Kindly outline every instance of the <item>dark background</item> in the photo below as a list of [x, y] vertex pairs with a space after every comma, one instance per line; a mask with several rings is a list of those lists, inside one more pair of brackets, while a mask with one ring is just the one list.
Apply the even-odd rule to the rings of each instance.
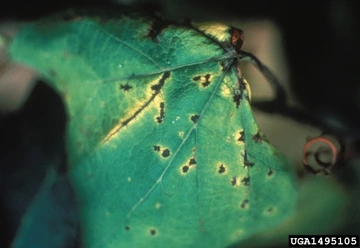
[[[194, 3], [189, 0], [164, 1], [130, 1], [133, 5], [153, 11], [159, 10], [172, 19], [194, 18], [200, 20], [210, 20], [223, 18], [266, 18], [274, 21], [282, 30], [292, 89], [306, 114], [302, 121], [313, 123], [340, 136], [351, 143], [356, 155], [360, 136], [360, 99], [359, 74], [360, 36], [359, 21], [360, 1], [352, 1], [209, 1], [201, 0]], [[13, 238], [26, 208], [39, 188], [47, 169], [50, 164], [56, 168], [60, 174], [66, 170], [64, 146], [65, 115], [61, 101], [51, 89], [40, 83], [35, 88], [23, 108], [15, 113], [0, 113], [0, 247], [7, 247]], [[63, 1], [59, 2], [25, 1], [12, 1], [0, 4], [0, 22], [8, 20], [30, 20], [56, 12], [74, 7], [84, 8], [90, 5], [101, 6], [117, 4], [113, 1], [106, 4], [96, 1]], [[344, 177], [348, 188], [357, 183], [351, 179], [351, 171], [344, 170], [339, 176]], [[350, 223], [349, 230], [359, 229], [359, 223]], [[285, 113], [279, 108], [275, 112]], [[79, 241], [73, 240], [74, 246]]]
[[[151, 11], [157, 10], [174, 19], [183, 19], [187, 17], [200, 20], [211, 20], [225, 18], [265, 18], [273, 20], [282, 30], [286, 55], [289, 62], [290, 80], [294, 91], [299, 101], [307, 108], [308, 112], [312, 112], [314, 118], [323, 119], [327, 118], [327, 124], [335, 129], [339, 129], [347, 135], [358, 138], [360, 133], [357, 127], [360, 123], [360, 118], [355, 117], [359, 115], [360, 97], [360, 91], [357, 78], [357, 69], [360, 52], [359, 15], [360, 5], [359, 1], [257, 1], [231, 1], [225, 0], [219, 1], [199, 0], [195, 2], [188, 0], [124, 0], [103, 2], [94, 0], [84, 2], [80, 1], [43, 2], [37, 1], [25, 2], [27, 1], [9, 1], [0, 9], [3, 20], [9, 19], [29, 20], [73, 7], [83, 8], [90, 6], [107, 6], [127, 3]], [[336, 127], [330, 119], [340, 123]]]

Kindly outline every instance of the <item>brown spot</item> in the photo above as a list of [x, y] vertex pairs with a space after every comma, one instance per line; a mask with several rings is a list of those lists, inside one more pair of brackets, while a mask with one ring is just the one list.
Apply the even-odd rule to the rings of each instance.
[[234, 187], [237, 183], [237, 178], [235, 177], [233, 177], [231, 181], [231, 183]]
[[242, 132], [239, 132], [240, 136], [238, 139], [239, 142], [244, 142], [245, 140], [245, 138], [244, 131], [240, 131]]
[[267, 173], [267, 176], [271, 176], [273, 174], [273, 170], [271, 169], [269, 169]]
[[241, 181], [244, 185], [248, 186], [250, 183], [250, 178], [248, 177], [246, 177], [241, 180]]
[[273, 207], [269, 207], [266, 211], [270, 213], [273, 212]]
[[187, 173], [189, 170], [189, 166], [186, 165], [182, 167], [182, 171], [183, 173]]
[[195, 158], [191, 158], [188, 163], [188, 165], [185, 165], [181, 167], [182, 172], [185, 173], [189, 172], [189, 170], [190, 170], [192, 166], [196, 166], [196, 160]]
[[129, 231], [130, 230], [130, 226], [125, 226], [125, 230]]
[[154, 145], [153, 147], [154, 151], [159, 152], [160, 150], [160, 146], [158, 146]]
[[197, 122], [199, 119], [199, 115], [192, 115], [190, 118], [193, 123], [197, 123]]
[[[222, 174], [223, 173], [227, 170], [226, 169], [224, 165], [222, 163], [219, 167], [218, 173]], [[235, 180], [235, 185], [236, 183], [236, 179], [234, 176]]]
[[250, 200], [246, 199], [241, 203], [240, 207], [243, 208], [247, 207], [246, 206], [249, 201]]
[[254, 163], [250, 162], [246, 160], [245, 162], [244, 160], [244, 167], [250, 167], [254, 166]]
[[159, 93], [161, 89], [165, 83], [165, 80], [170, 77], [170, 72], [165, 72], [161, 77], [161, 78], [157, 84], [151, 86], [151, 89], [155, 91], [151, 97], [138, 109], [129, 117], [120, 123], [120, 125], [117, 125], [106, 137], [103, 142], [104, 143], [111, 139], [115, 134], [119, 132], [119, 130], [126, 126], [127, 125], [133, 120], [134, 120], [136, 116], [144, 110], [154, 99]]
[[248, 161], [247, 152], [247, 150], [245, 150], [244, 153], [244, 167], [250, 167], [254, 166], [254, 163]]
[[237, 90], [235, 94], [234, 92], [233, 98], [233, 102], [236, 104], [236, 108], [238, 108], [240, 104], [241, 98], [241, 94], [237, 94]]
[[161, 153], [162, 157], [165, 157], [163, 158], [170, 156], [170, 150], [169, 149], [165, 149], [164, 151], [163, 149], [162, 155]]
[[210, 82], [211, 74], [207, 74], [204, 76], [196, 76], [192, 78], [195, 81], [199, 81], [202, 85], [204, 88], [210, 85], [211, 81]]
[[152, 228], [151, 230], [150, 228], [150, 233], [153, 237], [157, 232], [156, 229]]
[[211, 76], [210, 74], [206, 74], [205, 77], [205, 82], [202, 83], [203, 86], [206, 87], [210, 84], [210, 81], [209, 80]]
[[256, 134], [252, 136], [252, 140], [253, 140], [257, 143], [262, 143], [262, 137], [258, 131]]
[[127, 83], [124, 85], [120, 85], [120, 90], [121, 88], [124, 92], [128, 92], [131, 88], [132, 90], [132, 86]]
[[189, 162], [189, 165], [192, 165], [196, 164], [196, 159], [195, 158], [191, 158]]
[[153, 85], [152, 84], [151, 89], [155, 91], [154, 95], [157, 95], [163, 86], [165, 82], [165, 80], [169, 78], [170, 76], [170, 72], [165, 72], [162, 77], [159, 81], [158, 84]]
[[165, 106], [164, 102], [161, 102], [159, 108], [160, 106], [160, 113], [158, 117], [156, 117], [156, 119], [158, 123], [162, 123], [163, 121], [163, 119], [165, 115]]
[[194, 77], [193, 78], [194, 81], [199, 81], [201, 78], [201, 76], [196, 76]]

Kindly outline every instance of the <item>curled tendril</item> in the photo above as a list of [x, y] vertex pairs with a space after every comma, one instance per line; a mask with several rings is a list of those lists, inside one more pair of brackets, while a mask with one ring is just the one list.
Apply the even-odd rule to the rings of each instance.
[[[304, 147], [302, 159], [305, 170], [314, 174], [318, 174], [323, 173], [326, 175], [330, 174], [332, 168], [338, 163], [339, 159], [343, 154], [345, 149], [342, 140], [336, 137], [330, 136], [328, 134], [324, 133], [318, 137], [313, 138], [309, 139]], [[317, 165], [323, 168], [318, 169], [314, 169], [309, 160], [312, 155], [316, 164]], [[331, 158], [330, 162], [323, 161], [321, 157], [324, 153], [326, 155], [330, 154]], [[315, 152], [311, 151], [311, 147], [316, 144], [319, 145]]]
[[[257, 109], [269, 113], [273, 113], [285, 116], [300, 123], [313, 126], [323, 130], [328, 130], [332, 133], [325, 132], [321, 135], [308, 141], [303, 150], [303, 164], [306, 170], [314, 174], [324, 173], [324, 174], [329, 175], [332, 168], [341, 161], [343, 161], [345, 157], [345, 146], [342, 137], [347, 134], [342, 130], [338, 130], [330, 125], [326, 120], [320, 118], [314, 117], [310, 111], [297, 106], [291, 105], [288, 102], [288, 98], [284, 89], [276, 77], [269, 68], [264, 65], [257, 57], [250, 53], [241, 50], [238, 51], [239, 61], [246, 61], [254, 65], [264, 76], [272, 87], [275, 93], [275, 97], [271, 100], [259, 101], [253, 101], [252, 106]], [[313, 155], [313, 159], [318, 166], [323, 167], [320, 169], [315, 169], [308, 163], [308, 158]], [[312, 145], [319, 142], [323, 144], [323, 146], [318, 148], [315, 152], [311, 152], [309, 149]], [[322, 156], [327, 153], [331, 155], [331, 162], [325, 162], [322, 160]], [[325, 137], [331, 135], [335, 140]]]

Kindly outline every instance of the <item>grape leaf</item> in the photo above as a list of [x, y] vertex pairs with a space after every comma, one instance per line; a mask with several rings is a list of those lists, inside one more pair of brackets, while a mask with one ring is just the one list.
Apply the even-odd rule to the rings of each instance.
[[9, 51], [12, 59], [35, 68], [61, 96], [65, 104], [68, 118], [67, 131], [67, 148], [69, 164], [69, 176], [76, 190], [81, 212], [83, 238], [85, 247], [222, 247], [244, 240], [254, 234], [277, 225], [293, 213], [296, 197], [296, 190], [293, 173], [286, 159], [273, 148], [262, 135], [252, 114], [249, 97], [250, 92], [238, 68], [238, 62], [241, 58], [238, 53], [242, 43], [240, 30], [221, 24], [179, 24], [159, 18], [125, 12], [114, 14], [80, 14], [71, 12], [24, 25], [12, 41]]

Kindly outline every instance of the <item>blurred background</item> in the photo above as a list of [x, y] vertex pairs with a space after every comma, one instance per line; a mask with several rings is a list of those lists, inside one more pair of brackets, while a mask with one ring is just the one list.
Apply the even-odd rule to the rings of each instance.
[[[360, 170], [359, 149], [360, 129], [360, 88], [358, 76], [358, 63], [360, 52], [359, 1], [219, 1], [161, 0], [81, 1], [42, 2], [13, 0], [0, 8], [0, 31], [10, 35], [15, 32], [20, 22], [33, 20], [40, 17], [71, 8], [82, 8], [94, 5], [99, 7], [110, 5], [130, 5], [153, 12], [158, 12], [171, 20], [182, 20], [188, 18], [194, 21], [221, 21], [242, 29], [245, 34], [245, 43], [243, 50], [253, 53], [276, 74], [287, 94], [289, 106], [293, 106], [297, 111], [286, 111], [279, 106], [274, 108], [254, 108], [255, 115], [261, 129], [270, 141], [293, 162], [300, 181], [309, 175], [303, 169], [302, 154], [307, 138], [319, 136], [323, 131], [328, 131], [341, 137], [346, 145], [346, 158], [337, 165], [331, 177], [346, 190], [349, 203], [348, 215], [344, 216], [346, 224], [335, 230], [339, 233], [360, 233], [359, 188]], [[65, 113], [60, 99], [51, 89], [37, 80], [34, 72], [21, 66], [7, 63], [4, 50], [0, 50], [0, 223], [0, 247], [7, 247], [14, 238], [26, 210], [41, 186], [50, 164], [57, 169], [60, 174], [66, 170], [63, 134], [65, 129]], [[273, 89], [261, 74], [250, 64], [242, 62], [241, 66], [244, 74], [251, 86], [253, 101], [274, 98]], [[64, 225], [71, 225], [72, 232], [64, 235], [73, 241], [74, 247], [78, 244], [77, 223], [72, 216]], [[63, 182], [70, 192], [68, 198], [63, 200], [60, 205], [67, 209], [75, 204], [69, 185]]]

